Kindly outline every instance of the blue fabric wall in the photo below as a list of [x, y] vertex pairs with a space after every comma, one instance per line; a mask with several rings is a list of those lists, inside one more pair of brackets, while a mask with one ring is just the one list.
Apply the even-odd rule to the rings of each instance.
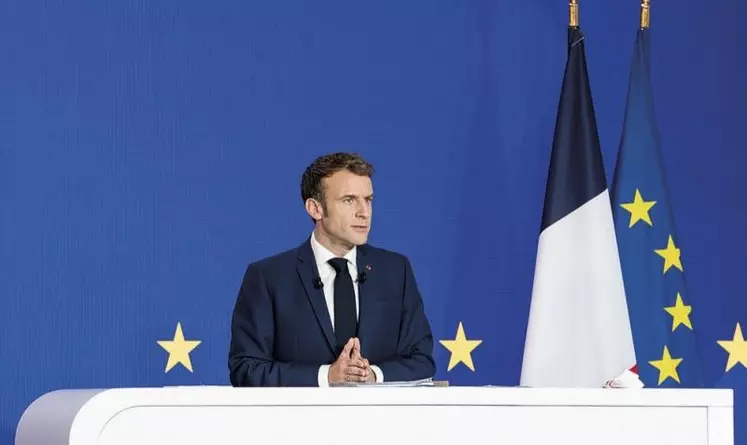
[[[474, 352], [475, 372], [461, 365], [447, 373], [448, 352], [436, 342], [439, 377], [458, 385], [518, 385], [552, 132], [566, 52], [567, 2], [555, 0], [499, 0], [270, 2], [170, 0], [11, 0], [0, 3], [0, 334], [0, 443], [12, 443], [18, 419], [27, 405], [41, 394], [58, 388], [211, 384], [226, 384], [230, 313], [247, 262], [299, 244], [313, 229], [302, 208], [299, 186], [302, 169], [320, 153], [342, 150], [359, 151], [376, 166], [372, 243], [407, 254], [411, 258], [437, 340], [453, 338], [461, 320], [468, 338], [484, 340]], [[743, 27], [747, 4], [733, 0], [703, 2], [654, 0], [652, 15], [652, 67], [655, 98], [683, 262], [688, 268], [689, 291], [705, 302], [708, 323], [723, 323], [723, 340], [731, 340], [736, 321], [747, 327], [747, 295], [742, 281], [747, 221], [747, 178], [743, 173], [747, 152], [741, 127], [747, 120], [747, 28]], [[632, 47], [638, 22], [638, 3], [631, 1], [581, 1], [581, 18], [608, 179], [611, 173], [619, 141]], [[203, 341], [191, 355], [194, 373], [179, 366], [165, 374], [167, 353], [155, 342], [172, 338], [178, 321], [187, 339]], [[711, 374], [724, 375], [727, 354], [715, 344], [706, 357]], [[747, 369], [740, 364], [729, 372], [730, 381], [747, 381]]]

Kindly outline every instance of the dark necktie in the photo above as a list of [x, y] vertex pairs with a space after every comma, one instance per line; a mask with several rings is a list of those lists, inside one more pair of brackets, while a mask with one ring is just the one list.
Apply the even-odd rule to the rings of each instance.
[[334, 329], [339, 353], [350, 338], [356, 336], [357, 328], [357, 320], [353, 282], [348, 269], [348, 261], [344, 258], [333, 258], [328, 261], [336, 271], [336, 275], [334, 283]]

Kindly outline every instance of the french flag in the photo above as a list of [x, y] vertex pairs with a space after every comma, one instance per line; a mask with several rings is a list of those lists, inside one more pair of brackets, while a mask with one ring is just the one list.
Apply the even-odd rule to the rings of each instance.
[[521, 374], [521, 385], [532, 387], [604, 387], [612, 380], [630, 375], [635, 363], [635, 355], [610, 199], [607, 186], [586, 64], [583, 33], [576, 25], [568, 29], [568, 53], [554, 135], [541, 229], [539, 237], [532, 294]]

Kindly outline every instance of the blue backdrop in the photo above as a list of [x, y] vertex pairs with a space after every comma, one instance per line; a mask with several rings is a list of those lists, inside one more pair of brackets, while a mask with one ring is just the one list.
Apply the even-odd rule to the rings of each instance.
[[[227, 353], [230, 314], [247, 262], [299, 244], [313, 230], [300, 201], [299, 181], [304, 167], [320, 153], [343, 150], [360, 152], [376, 166], [372, 243], [407, 254], [412, 261], [437, 340], [454, 338], [460, 321], [468, 338], [483, 340], [473, 353], [474, 372], [461, 364], [447, 373], [448, 351], [436, 342], [437, 375], [457, 385], [518, 385], [553, 127], [566, 54], [567, 2], [556, 0], [498, 0], [273, 2], [170, 0], [10, 0], [0, 3], [0, 272], [0, 443], [11, 443], [21, 411], [35, 398], [57, 388], [228, 384]], [[653, 88], [674, 214], [691, 296], [702, 304], [692, 309], [723, 332], [718, 340], [731, 340], [738, 321], [747, 329], [747, 302], [742, 271], [747, 221], [747, 151], [740, 125], [747, 123], [746, 3], [735, 0], [653, 0], [651, 39]], [[612, 171], [620, 136], [630, 62], [638, 19], [638, 1], [581, 1], [581, 23], [585, 33], [590, 74], [608, 178]], [[202, 342], [191, 354], [194, 373], [179, 365], [165, 373], [167, 354], [156, 342], [171, 339], [179, 321], [187, 339]], [[709, 377], [725, 387], [747, 379], [744, 363], [725, 373], [727, 354], [714, 340], [705, 357]], [[747, 419], [747, 396], [737, 393], [737, 425]]]

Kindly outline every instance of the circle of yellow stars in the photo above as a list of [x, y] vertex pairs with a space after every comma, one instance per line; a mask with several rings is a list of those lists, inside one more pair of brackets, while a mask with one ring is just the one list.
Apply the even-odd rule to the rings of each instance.
[[178, 322], [176, 328], [173, 340], [160, 340], [156, 343], [169, 353], [168, 359], [164, 373], [168, 373], [172, 368], [178, 364], [182, 365], [191, 372], [194, 372], [189, 354], [202, 342], [198, 340], [185, 340], [180, 321]]
[[[166, 374], [179, 363], [193, 373], [190, 353], [201, 344], [201, 340], [186, 340], [180, 322], [177, 322], [173, 340], [160, 340], [156, 342], [169, 354], [165, 370]], [[471, 370], [476, 371], [471, 353], [484, 341], [480, 340], [468, 340], [461, 320], [458, 324], [456, 335], [453, 340], [442, 340], [438, 342], [451, 353], [447, 371], [451, 370], [461, 363]], [[747, 369], [747, 343], [744, 339], [740, 324], [737, 322], [732, 340], [721, 340], [716, 342], [729, 354], [726, 366], [726, 373], [739, 363]], [[683, 359], [673, 357], [665, 344], [661, 359], [648, 362], [659, 371], [658, 385], [670, 378], [679, 383], [680, 379], [677, 370]], [[672, 318], [672, 333], [681, 325], [693, 330], [690, 318], [692, 307], [685, 304], [679, 291], [675, 298], [675, 305], [663, 308]], [[640, 220], [652, 224], [648, 211], [653, 207], [654, 201], [644, 202], [637, 189], [634, 202], [622, 205], [632, 213], [630, 227]], [[682, 272], [679, 249], [675, 245], [670, 235], [667, 248], [654, 251], [665, 259], [664, 274], [673, 266]]]
[[[732, 340], [721, 340], [717, 342], [728, 354], [726, 373], [739, 363], [747, 369], [747, 343], [743, 336], [740, 324], [737, 322]], [[649, 213], [657, 201], [645, 201], [639, 189], [635, 189], [633, 201], [619, 205], [630, 213], [629, 228], [631, 228], [641, 221], [653, 227], [653, 222]], [[669, 378], [680, 384], [677, 368], [681, 363], [683, 358], [673, 358], [666, 344], [662, 352], [662, 358], [648, 362], [659, 371], [658, 384], [660, 385]], [[679, 291], [675, 298], [674, 306], [663, 308], [672, 318], [672, 333], [680, 326], [693, 330], [690, 318], [692, 307], [685, 304]], [[667, 246], [653, 251], [664, 260], [663, 275], [673, 268], [684, 272], [681, 260], [681, 252], [674, 242], [672, 235], [668, 235]]]

